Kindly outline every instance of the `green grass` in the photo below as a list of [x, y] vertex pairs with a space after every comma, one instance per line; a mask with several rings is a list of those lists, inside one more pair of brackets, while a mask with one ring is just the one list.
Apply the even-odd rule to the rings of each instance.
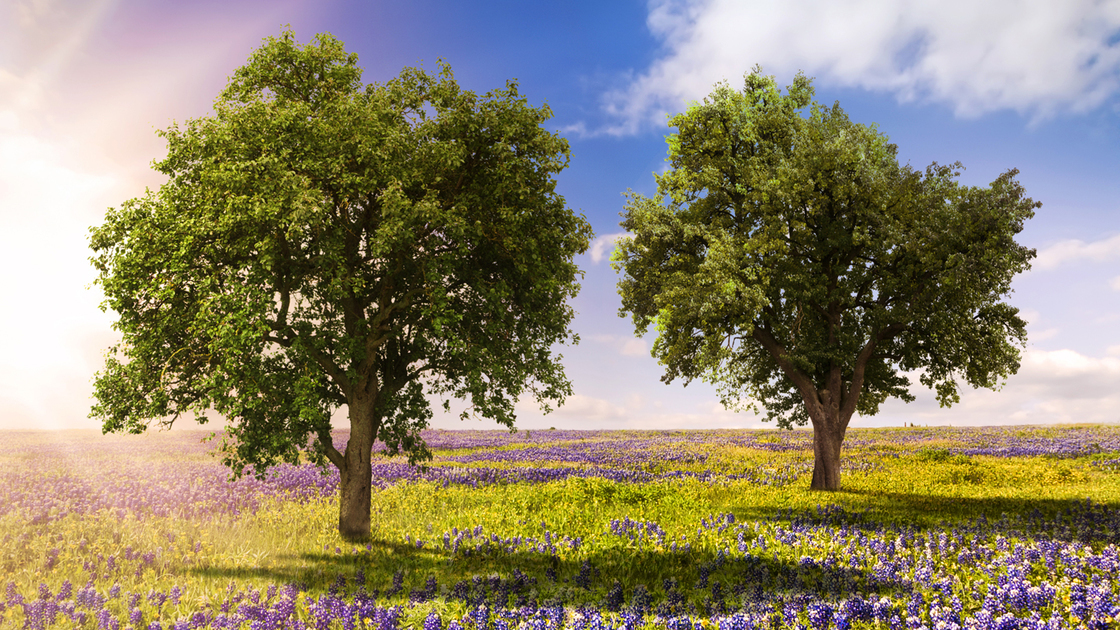
[[[790, 518], [827, 505], [839, 506], [864, 522], [923, 532], [984, 517], [990, 520], [1029, 514], [1051, 519], [1079, 500], [1120, 508], [1120, 473], [1090, 465], [1099, 455], [1069, 459], [1041, 457], [1006, 458], [953, 455], [937, 442], [916, 449], [877, 444], [844, 452], [849, 461], [863, 463], [866, 472], [845, 472], [842, 491], [826, 493], [808, 491], [811, 460], [802, 452], [775, 453], [747, 448], [729, 448], [713, 454], [706, 467], [729, 473], [765, 466], [801, 466], [807, 470], [792, 484], [773, 487], [735, 481], [702, 482], [690, 479], [633, 484], [579, 478], [539, 485], [495, 485], [475, 489], [424, 482], [404, 484], [373, 491], [373, 534], [368, 546], [345, 543], [336, 533], [337, 499], [267, 501], [255, 514], [205, 521], [192, 521], [170, 517], [120, 520], [109, 513], [65, 517], [46, 526], [25, 521], [18, 511], [0, 517], [0, 573], [27, 596], [44, 583], [55, 592], [65, 578], [80, 588], [89, 578], [102, 591], [115, 582], [123, 591], [139, 593], [182, 587], [186, 593], [177, 607], [164, 613], [166, 619], [221, 603], [231, 587], [264, 589], [273, 584], [301, 583], [313, 594], [326, 592], [342, 575], [350, 586], [361, 572], [370, 588], [386, 589], [398, 573], [405, 579], [399, 602], [433, 575], [445, 591], [458, 581], [494, 575], [510, 576], [515, 569], [536, 579], [533, 592], [541, 598], [597, 604], [615, 579], [629, 592], [638, 584], [661, 585], [668, 579], [691, 585], [703, 566], [713, 565], [728, 541], [710, 532], [697, 533], [702, 519], [731, 512], [739, 522], [757, 522], [760, 533], [773, 539]], [[488, 536], [542, 538], [545, 534], [583, 539], [577, 549], [562, 546], [555, 556], [524, 551], [454, 556], [442, 548], [443, 532], [479, 527]], [[611, 520], [625, 518], [658, 523], [668, 534], [664, 545], [641, 545], [607, 532]], [[805, 549], [775, 545], [771, 562], [795, 567]], [[102, 567], [110, 555], [128, 569], [107, 580], [83, 568], [89, 563]], [[596, 568], [596, 588], [582, 591], [573, 585], [586, 560]], [[433, 608], [458, 615], [463, 604], [438, 600], [408, 613], [422, 621], [424, 611]], [[19, 609], [9, 608], [0, 618], [5, 628], [22, 625]], [[156, 555], [152, 562], [122, 559], [127, 549]], [[686, 536], [690, 552], [666, 554], [668, 545]], [[822, 538], [815, 553], [832, 543]]]
[[[539, 537], [545, 529], [586, 540], [584, 550], [565, 557], [557, 568], [561, 577], [577, 574], [581, 561], [601, 548], [606, 572], [623, 581], [656, 580], [679, 575], [683, 568], [662, 560], [656, 552], [634, 555], [604, 534], [611, 520], [625, 518], [658, 522], [672, 538], [694, 535], [702, 517], [731, 512], [741, 521], [773, 521], [828, 505], [840, 506], [849, 513], [862, 513], [867, 521], [926, 529], [985, 516], [990, 519], [1036, 511], [1051, 518], [1075, 501], [1087, 499], [1111, 506], [1120, 506], [1120, 475], [1094, 469], [1084, 460], [929, 457], [922, 453], [883, 462], [884, 469], [864, 474], [847, 474], [843, 491], [826, 493], [808, 491], [808, 475], [787, 487], [758, 487], [745, 482], [705, 483], [689, 480], [632, 485], [597, 479], [575, 479], [540, 485], [501, 485], [475, 489], [426, 483], [405, 484], [375, 492], [373, 500], [374, 529], [371, 551], [343, 542], [334, 531], [338, 508], [335, 499], [307, 503], [277, 502], [234, 524], [210, 528], [211, 552], [201, 564], [185, 568], [187, 573], [223, 587], [230, 578], [262, 586], [279, 581], [303, 582], [315, 590], [328, 588], [338, 573], [351, 574], [361, 567], [371, 584], [388, 584], [397, 570], [406, 573], [406, 583], [417, 587], [427, 575], [436, 575], [443, 584], [477, 575], [506, 574], [514, 568], [540, 575], [547, 567], [529, 554], [490, 557], [476, 562], [448, 562], [446, 554], [434, 547], [445, 531], [482, 526], [486, 534]], [[695, 565], [716, 552], [700, 547], [689, 563]], [[405, 538], [426, 540], [428, 548], [416, 550]]]

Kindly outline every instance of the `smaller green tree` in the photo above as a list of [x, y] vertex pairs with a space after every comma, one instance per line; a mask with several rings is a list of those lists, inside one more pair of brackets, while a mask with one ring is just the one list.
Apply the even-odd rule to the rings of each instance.
[[1039, 204], [1026, 197], [1012, 169], [984, 188], [959, 185], [959, 166], [930, 165], [923, 174], [897, 162], [896, 147], [874, 128], [851, 122], [838, 105], [828, 108], [812, 102], [812, 82], [800, 74], [784, 95], [757, 67], [739, 92], [721, 84], [705, 101], [670, 119], [677, 132], [668, 138], [670, 169], [656, 177], [658, 194], [654, 199], [630, 193], [621, 224], [631, 235], [620, 241], [612, 257], [622, 301], [621, 315], [631, 314], [638, 335], [655, 326], [658, 336], [652, 351], [665, 368], [664, 381], [703, 379], [716, 384], [726, 407], [764, 407], [768, 418], [787, 428], [811, 422], [814, 433], [813, 489], [834, 490], [840, 488], [840, 451], [852, 415], [874, 415], [889, 396], [911, 401], [909, 373], [934, 390], [943, 407], [958, 401], [959, 382], [992, 389], [1019, 368], [1019, 348], [1025, 341], [1025, 322], [1002, 299], [1010, 293], [1012, 277], [1028, 268], [1034, 252], [1013, 240]]
[[[459, 88], [446, 64], [437, 77], [411, 68], [386, 83], [363, 85], [356, 57], [328, 34], [300, 47], [290, 32], [267, 40], [234, 75], [214, 105], [214, 114], [165, 131], [168, 155], [154, 166], [169, 179], [157, 190], [109, 211], [104, 224], [92, 230], [93, 263], [122, 337], [96, 378], [92, 416], [103, 419], [103, 431], [143, 432], [153, 420], [171, 424], [182, 412], [215, 410], [229, 420], [223, 461], [239, 473], [251, 464], [259, 474], [277, 461], [298, 462], [305, 451], [318, 464], [332, 463], [341, 472], [339, 532], [349, 539], [370, 535], [372, 452], [375, 439], [414, 462], [430, 456], [420, 434], [432, 416], [429, 396], [467, 399], [474, 413], [513, 427], [515, 400], [527, 393], [547, 409], [571, 392], [553, 346], [572, 339], [570, 299], [578, 290], [575, 254], [586, 251], [592, 230], [555, 191], [554, 175], [568, 165], [567, 141], [541, 127], [551, 111], [529, 106], [513, 82], [482, 96]], [[330, 415], [345, 404], [351, 433], [343, 452], [332, 443]]]

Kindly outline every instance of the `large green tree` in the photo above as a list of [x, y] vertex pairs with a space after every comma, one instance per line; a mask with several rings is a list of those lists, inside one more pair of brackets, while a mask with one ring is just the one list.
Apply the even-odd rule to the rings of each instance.
[[1025, 323], [1005, 301], [1014, 275], [1027, 269], [1034, 252], [1013, 240], [1039, 204], [1025, 197], [1012, 169], [984, 188], [959, 184], [959, 166], [930, 165], [923, 173], [897, 163], [896, 147], [874, 128], [851, 122], [838, 105], [828, 108], [812, 102], [812, 82], [800, 74], [784, 93], [756, 68], [740, 92], [720, 84], [708, 98], [670, 120], [668, 171], [656, 176], [657, 196], [630, 194], [621, 225], [631, 234], [620, 242], [613, 257], [623, 306], [620, 315], [630, 313], [639, 335], [654, 326], [658, 335], [652, 351], [665, 368], [663, 381], [703, 379], [717, 384], [725, 406], [764, 407], [768, 418], [787, 428], [810, 421], [814, 431], [814, 489], [833, 490], [840, 488], [840, 451], [852, 415], [873, 415], [889, 396], [911, 401], [910, 374], [932, 389], [943, 407], [959, 400], [959, 384], [993, 388], [1019, 368], [1019, 348], [1025, 341]]
[[[527, 105], [514, 82], [482, 96], [460, 88], [445, 64], [437, 77], [412, 68], [383, 84], [363, 85], [356, 57], [327, 34], [302, 47], [286, 32], [265, 42], [233, 76], [214, 104], [214, 114], [163, 131], [168, 155], [154, 165], [168, 180], [159, 188], [109, 211], [104, 224], [92, 230], [93, 263], [122, 337], [96, 378], [92, 416], [102, 419], [104, 431], [143, 432], [153, 421], [169, 425], [182, 413], [214, 410], [229, 420], [223, 460], [240, 474], [250, 463], [258, 472], [279, 461], [298, 462], [303, 454], [341, 471], [339, 533], [351, 539], [370, 534], [371, 460], [375, 439], [414, 462], [430, 456], [419, 434], [432, 416], [429, 397], [466, 399], [471, 413], [513, 427], [515, 400], [531, 395], [546, 409], [571, 393], [553, 346], [572, 339], [570, 299], [579, 289], [573, 256], [586, 250], [592, 230], [556, 193], [554, 176], [568, 163], [568, 143], [542, 127], [551, 110]], [[345, 404], [351, 433], [342, 452], [332, 443], [330, 414]]]

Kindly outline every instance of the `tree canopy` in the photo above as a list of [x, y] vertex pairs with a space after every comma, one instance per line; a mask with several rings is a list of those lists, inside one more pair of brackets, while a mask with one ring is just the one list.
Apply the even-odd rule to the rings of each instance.
[[[587, 248], [592, 231], [555, 190], [554, 176], [569, 164], [568, 142], [542, 127], [551, 110], [529, 105], [514, 82], [482, 95], [460, 88], [446, 63], [435, 76], [411, 67], [386, 83], [363, 85], [357, 57], [324, 33], [303, 47], [287, 32], [266, 41], [233, 76], [214, 104], [214, 113], [164, 130], [168, 155], [153, 166], [168, 179], [159, 189], [109, 210], [103, 225], [91, 231], [92, 260], [122, 340], [112, 348], [96, 381], [92, 416], [102, 419], [104, 431], [143, 431], [155, 420], [169, 426], [181, 413], [214, 410], [230, 421], [223, 458], [235, 471], [297, 461], [305, 451], [320, 465], [330, 460], [342, 473], [340, 532], [356, 538], [369, 534], [371, 447], [376, 439], [415, 462], [430, 456], [419, 433], [432, 417], [430, 397], [466, 399], [470, 413], [513, 427], [515, 400], [530, 395], [547, 409], [571, 392], [553, 345], [578, 340], [569, 330], [579, 271], [572, 258]], [[331, 442], [331, 413], [345, 404], [351, 433], [343, 452]]]
[[912, 401], [911, 377], [934, 390], [943, 407], [958, 401], [961, 383], [993, 389], [1019, 368], [1019, 349], [1025, 341], [1025, 323], [1004, 299], [1011, 291], [1011, 278], [1028, 268], [1034, 252], [1013, 240], [1039, 204], [1026, 197], [1012, 169], [984, 188], [959, 184], [960, 165], [931, 165], [922, 172], [898, 163], [897, 149], [876, 127], [853, 123], [837, 104], [830, 108], [813, 102], [812, 81], [800, 74], [784, 93], [756, 67], [740, 92], [720, 84], [706, 99], [670, 119], [669, 170], [657, 176], [655, 198], [630, 193], [621, 224], [631, 235], [620, 241], [612, 259], [620, 278], [623, 317], [629, 312], [639, 335], [654, 327], [658, 335], [652, 351], [665, 368], [663, 381], [703, 379], [718, 385], [725, 406], [766, 408], [767, 418], [786, 428], [812, 422], [815, 438], [814, 488], [838, 489], [840, 445], [852, 414], [873, 415], [890, 396]]

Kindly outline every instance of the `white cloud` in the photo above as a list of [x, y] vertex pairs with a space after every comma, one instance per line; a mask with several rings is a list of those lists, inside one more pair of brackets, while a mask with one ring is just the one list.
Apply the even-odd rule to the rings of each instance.
[[628, 415], [626, 408], [603, 399], [576, 394], [566, 398], [564, 405], [555, 410], [555, 414], [562, 417], [572, 417], [584, 420], [591, 420], [598, 421], [623, 419]]
[[622, 356], [643, 357], [649, 357], [649, 347], [645, 339], [641, 338], [633, 338], [625, 336], [605, 334], [590, 335], [590, 339], [598, 343], [615, 348]]
[[629, 234], [625, 232], [604, 235], [597, 237], [592, 243], [590, 249], [590, 255], [593, 263], [598, 264], [613, 251], [616, 241], [621, 238], [628, 236]]
[[1025, 351], [1020, 374], [1024, 385], [1043, 388], [1051, 393], [1060, 394], [1065, 397], [1092, 397], [1111, 392], [1116, 389], [1115, 384], [1120, 381], [1120, 359], [1088, 357], [1072, 350], [1065, 349], [1053, 351]]
[[[1029, 348], [1024, 351], [1021, 368], [999, 391], [974, 390], [963, 384], [960, 402], [949, 408], [939, 408], [932, 392], [920, 385], [914, 375], [911, 390], [918, 400], [910, 405], [894, 398], [887, 402], [877, 416], [853, 418], [852, 427], [900, 426], [907, 422], [919, 425], [985, 426], [1027, 424], [1042, 425], [1064, 423], [1113, 423], [1120, 422], [1120, 346], [1112, 346], [1105, 357], [1092, 357], [1067, 349], [1046, 351]], [[533, 401], [518, 401], [518, 428], [538, 429], [552, 426], [575, 429], [667, 429], [774, 428], [773, 423], [764, 422], [765, 412], [725, 410], [714, 393], [696, 398], [688, 405], [678, 404], [686, 398], [672, 393], [665, 402], [663, 386], [655, 381], [648, 384], [633, 381], [624, 389], [597, 397], [577, 394], [569, 397], [565, 405], [550, 414], [541, 414]], [[437, 419], [436, 426], [452, 428], [493, 428], [488, 426], [465, 426], [451, 416]]]
[[[1083, 260], [1089, 260], [1095, 262], [1104, 262], [1115, 259], [1120, 259], [1120, 233], [1109, 238], [1087, 243], [1083, 241], [1074, 239], [1060, 241], [1039, 251], [1037, 257], [1032, 263], [1032, 269], [1045, 270], [1053, 269], [1066, 263]], [[1120, 286], [1120, 277], [1113, 280], [1113, 288]]]
[[1083, 423], [1114, 423], [1120, 421], [1120, 391], [1116, 386], [1120, 379], [1120, 350], [1109, 349], [1110, 356], [1099, 358], [1087, 356], [1069, 349], [1046, 351], [1028, 348], [1024, 352], [1019, 372], [1009, 378], [1004, 387], [998, 391], [962, 387], [960, 402], [947, 409], [939, 408], [930, 391], [915, 383], [911, 389], [919, 401], [907, 405], [899, 401], [891, 401], [885, 404], [879, 415], [853, 422], [854, 426], [898, 425], [904, 422], [935, 425], [977, 425]]
[[645, 340], [640, 338], [635, 338], [627, 341], [622, 347], [620, 351], [623, 356], [648, 356], [649, 352]]
[[1039, 329], [1041, 325], [1048, 323], [1047, 319], [1038, 311], [1033, 309], [1023, 309], [1018, 313], [1027, 323], [1028, 341], [1035, 342], [1045, 340], [1056, 336], [1062, 331], [1058, 328], [1053, 326]]
[[1120, 291], [1120, 276], [1115, 276], [1110, 282], [1110, 286], [1113, 290]]
[[1052, 338], [1060, 333], [1060, 329], [1056, 328], [1049, 328], [1037, 331], [1028, 330], [1028, 339], [1031, 341], [1041, 341]]
[[790, 78], [798, 69], [826, 84], [891, 92], [901, 100], [944, 102], [962, 117], [1008, 108], [1040, 118], [1062, 111], [1086, 111], [1106, 102], [1120, 90], [1120, 45], [1114, 39], [1120, 28], [1120, 0], [988, 0], [899, 1], [886, 3], [879, 0], [838, 0], [826, 3], [805, 0], [653, 0], [647, 22], [652, 33], [665, 44], [666, 53], [624, 89], [607, 96], [607, 110], [622, 120], [607, 133], [632, 133], [645, 123], [662, 124], [665, 111], [678, 111], [688, 101], [703, 98], [721, 79], [735, 83], [757, 63], [767, 72]]
[[776, 425], [771, 422], [764, 422], [761, 417], [746, 413], [739, 413], [728, 411], [717, 404], [693, 413], [671, 413], [635, 415], [619, 428], [638, 430], [693, 430], [716, 429], [775, 429]]
[[644, 409], [646, 404], [645, 397], [640, 394], [635, 392], [630, 394], [627, 398], [626, 407], [635, 411]]
[[[635, 393], [620, 397], [618, 402], [601, 398], [579, 395], [570, 396], [564, 406], [545, 416], [532, 404], [519, 402], [517, 406], [518, 417], [517, 428], [534, 430], [551, 426], [570, 429], [616, 429], [667, 430], [729, 428], [774, 428], [773, 423], [763, 422], [762, 416], [747, 412], [738, 412], [727, 410], [714, 400], [703, 403], [690, 410], [684, 409], [666, 410], [660, 400], [654, 400], [649, 406], [653, 408], [647, 412], [645, 396]], [[486, 427], [463, 427], [461, 423], [452, 422], [444, 418], [436, 418], [435, 426], [455, 428], [490, 428]], [[618, 404], [624, 397], [626, 403]]]

